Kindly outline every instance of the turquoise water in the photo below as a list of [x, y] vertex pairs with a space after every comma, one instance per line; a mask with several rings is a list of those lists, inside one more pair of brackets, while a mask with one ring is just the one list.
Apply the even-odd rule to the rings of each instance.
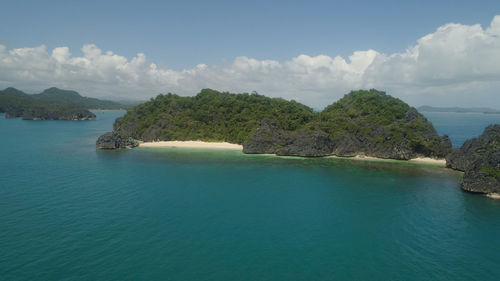
[[460, 147], [467, 139], [481, 135], [485, 127], [492, 124], [500, 124], [500, 114], [465, 113], [452, 113], [430, 112], [424, 112], [424, 115], [432, 122], [439, 134], [448, 134], [454, 147]]
[[[282, 158], [250, 155], [232, 151], [139, 148], [125, 151], [95, 151], [95, 140], [100, 134], [111, 129], [113, 120], [124, 112], [97, 112], [98, 120], [79, 122], [57, 121], [28, 121], [0, 118], [0, 280], [500, 280], [500, 202], [460, 191], [458, 181], [460, 174], [444, 169], [410, 165], [329, 159]], [[446, 124], [444, 120], [437, 130], [460, 130], [461, 125]]]

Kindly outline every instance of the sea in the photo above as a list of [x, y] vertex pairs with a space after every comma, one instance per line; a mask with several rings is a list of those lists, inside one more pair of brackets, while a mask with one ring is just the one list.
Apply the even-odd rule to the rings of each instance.
[[[117, 151], [97, 151], [94, 144], [98, 136], [112, 129], [113, 122], [124, 111], [96, 111], [97, 121], [28, 121], [0, 118], [0, 280], [218, 280], [454, 280], [500, 281], [500, 201], [461, 191], [459, 184], [461, 174], [444, 168], [391, 161], [379, 162], [324, 158], [319, 159], [246, 155], [238, 151], [170, 148], [139, 148]], [[425, 113], [440, 134], [448, 134], [456, 148], [469, 138], [478, 136], [488, 124], [500, 123], [500, 115], [473, 113]]]

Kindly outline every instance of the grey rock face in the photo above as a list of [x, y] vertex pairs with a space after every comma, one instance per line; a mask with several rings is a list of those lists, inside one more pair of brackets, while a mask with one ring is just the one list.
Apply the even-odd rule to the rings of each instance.
[[112, 131], [104, 134], [100, 136], [96, 142], [96, 147], [100, 149], [112, 149], [127, 148], [131, 148], [135, 147], [139, 145], [138, 141], [135, 140], [130, 137], [123, 137], [119, 134], [114, 131]]
[[330, 155], [332, 154], [333, 144], [329, 136], [325, 132], [318, 130], [310, 132], [300, 131], [289, 135], [287, 144], [277, 149], [276, 152], [277, 155], [297, 156], [310, 157], [318, 157]]
[[254, 133], [247, 142], [243, 144], [243, 152], [249, 154], [275, 154], [278, 148], [285, 145], [289, 142], [287, 134], [279, 130], [275, 126], [275, 124], [270, 121], [264, 120], [266, 121], [261, 121], [260, 126]]
[[351, 157], [355, 156], [360, 153], [360, 147], [363, 146], [362, 141], [359, 140], [359, 139], [352, 135], [348, 134], [344, 134], [334, 143], [333, 148], [334, 146], [333, 153], [333, 154], [343, 157]]
[[[396, 145], [385, 145], [378, 143], [373, 143], [372, 139], [381, 138], [390, 139], [391, 135], [381, 127], [375, 127], [371, 129], [372, 135], [368, 136], [360, 132], [353, 134], [349, 133], [345, 133], [333, 140], [327, 133], [319, 129], [304, 129], [296, 131], [286, 131], [276, 127], [275, 123], [268, 121], [262, 121], [259, 127], [250, 138], [247, 142], [243, 144], [243, 152], [253, 154], [275, 154], [285, 156], [294, 156], [317, 157], [332, 155], [344, 157], [352, 157], [358, 155], [364, 155], [388, 159], [408, 160], [415, 157], [424, 156], [440, 158], [444, 158], [449, 152], [451, 148], [451, 142], [446, 135], [440, 138], [429, 151], [422, 152], [411, 146], [406, 138]], [[412, 119], [418, 117], [418, 112], [409, 111], [407, 118]], [[434, 134], [427, 138], [439, 138], [435, 131], [430, 131]]]
[[412, 107], [406, 114], [406, 122], [412, 122], [418, 119], [419, 115], [420, 115], [416, 109]]
[[433, 156], [440, 158], [444, 158], [451, 153], [452, 149], [452, 145], [451, 140], [450, 140], [448, 135], [444, 135], [440, 137], [440, 141], [438, 146], [434, 148], [434, 154]]
[[447, 167], [457, 170], [465, 172], [461, 186], [465, 191], [484, 193], [500, 193], [500, 124], [491, 125], [486, 128], [481, 136], [468, 140], [458, 149], [454, 149], [452, 153], [447, 157]]
[[269, 121], [262, 121], [260, 126], [245, 144], [243, 144], [243, 152], [250, 154], [275, 154], [285, 156], [292, 156], [315, 157], [327, 156], [332, 154], [333, 144], [330, 138], [326, 133], [319, 130], [315, 130], [310, 132], [303, 131], [291, 132], [286, 131], [276, 128], [275, 124]]
[[488, 174], [475, 171], [467, 171], [464, 175], [461, 185], [462, 189], [470, 192], [481, 193], [500, 193], [500, 186], [498, 180], [494, 177], [489, 176]]

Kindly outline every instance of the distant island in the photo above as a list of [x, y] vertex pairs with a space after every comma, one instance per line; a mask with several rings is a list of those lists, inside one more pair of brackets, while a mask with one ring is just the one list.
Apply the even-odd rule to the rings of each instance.
[[112, 101], [102, 100], [94, 98], [83, 97], [75, 91], [64, 90], [53, 87], [45, 90], [39, 94], [27, 94], [14, 88], [7, 88], [0, 92], [0, 113], [5, 113], [5, 118], [21, 118], [25, 120], [93, 120], [97, 117], [88, 109], [119, 109], [124, 107], [123, 105]]
[[445, 112], [466, 113], [476, 113], [495, 114], [500, 114], [500, 110], [484, 107], [436, 107], [424, 105], [419, 107], [418, 110], [422, 112]]

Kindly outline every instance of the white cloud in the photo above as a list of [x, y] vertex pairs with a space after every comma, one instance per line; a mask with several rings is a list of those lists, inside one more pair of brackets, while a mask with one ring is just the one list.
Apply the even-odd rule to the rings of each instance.
[[412, 104], [459, 105], [475, 105], [500, 107], [500, 16], [495, 16], [489, 27], [484, 29], [479, 25], [465, 25], [452, 23], [439, 27], [436, 31], [417, 40], [417, 44], [400, 53], [383, 54], [373, 50], [355, 51], [347, 60], [341, 57], [332, 57], [325, 55], [311, 56], [303, 54], [283, 62], [271, 60], [258, 60], [242, 56], [229, 63], [218, 65], [199, 64], [193, 68], [179, 71], [161, 68], [146, 59], [142, 53], [131, 59], [109, 52], [104, 52], [96, 46], [91, 44], [82, 47], [83, 56], [72, 56], [68, 47], [58, 47], [49, 52], [44, 45], [33, 48], [19, 48], [9, 50], [0, 44], [0, 88], [11, 86], [27, 91], [36, 92], [51, 86], [77, 90], [84, 95], [100, 97], [110, 96], [139, 99], [146, 99], [160, 93], [173, 92], [183, 95], [194, 95], [202, 88], [211, 88], [236, 92], [249, 92], [254, 90], [266, 95], [298, 100], [312, 106], [322, 107], [333, 102], [352, 89], [373, 88], [383, 90]]
[[52, 52], [52, 58], [54, 58], [57, 62], [61, 63], [61, 64], [66, 62], [70, 57], [71, 55], [68, 47], [57, 47], [59, 48], [55, 48]]

